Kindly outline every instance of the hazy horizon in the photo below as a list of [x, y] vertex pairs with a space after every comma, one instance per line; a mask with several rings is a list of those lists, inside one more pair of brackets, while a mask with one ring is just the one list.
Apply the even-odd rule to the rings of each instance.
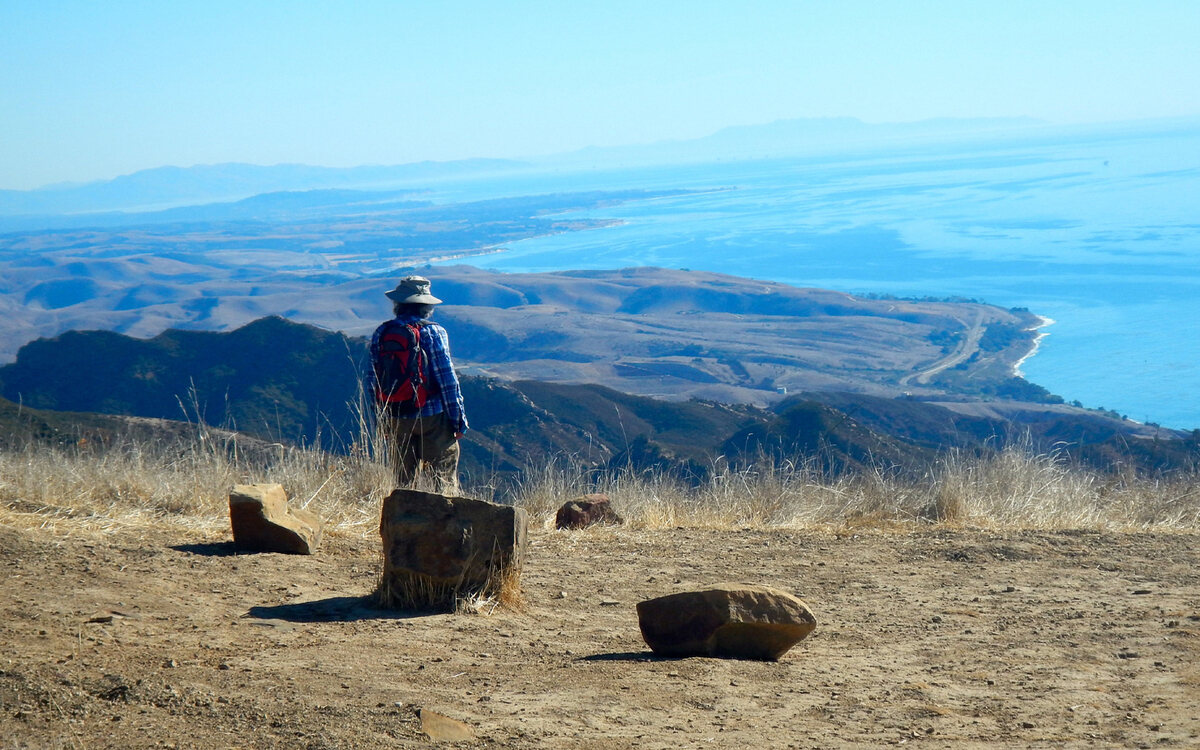
[[[1064, 128], [1069, 125], [1020, 116], [1003, 116], [972, 118], [936, 117], [908, 121], [870, 122], [855, 117], [831, 115], [811, 118], [787, 118], [761, 123], [734, 123], [692, 138], [610, 144], [604, 147], [591, 144], [567, 151], [542, 154], [520, 154], [502, 157], [487, 155], [460, 158], [432, 159], [395, 163], [324, 164], [292, 161], [274, 162], [234, 161], [191, 163], [165, 163], [140, 168], [133, 171], [101, 176], [85, 180], [72, 180], [49, 183], [28, 188], [0, 188], [0, 190], [33, 191], [80, 187], [104, 183], [139, 174], [164, 170], [183, 170], [243, 166], [267, 169], [280, 167], [298, 167], [325, 170], [342, 170], [401, 167], [425, 164], [450, 164], [475, 161], [498, 161], [527, 162], [532, 165], [552, 164], [555, 160], [595, 151], [665, 147], [705, 140], [733, 130], [764, 128], [794, 123], [846, 122], [851, 121], [868, 128], [885, 128], [891, 126], [918, 126], [943, 122], [1003, 122], [1047, 129]], [[1171, 123], [1200, 122], [1200, 116], [1181, 116], [1135, 118], [1123, 120], [1082, 122], [1068, 124], [1080, 127], [1112, 127], [1128, 125], [1135, 126]]]
[[545, 156], [584, 149], [700, 138], [730, 127], [796, 119], [851, 117], [870, 123], [905, 123], [940, 118], [1030, 117], [1059, 125], [1200, 116], [1200, 91], [1189, 84], [1200, 76], [1200, 6], [1190, 2], [936, 2], [913, 4], [870, 2], [637, 3], [620, 0], [596, 6], [527, 1], [499, 7], [481, 1], [412, 5], [370, 0], [339, 8], [318, 4], [216, 2], [1, 5], [0, 105], [6, 112], [5, 138], [0, 140], [0, 188], [21, 190], [106, 179], [156, 167], [235, 163], [346, 166]]

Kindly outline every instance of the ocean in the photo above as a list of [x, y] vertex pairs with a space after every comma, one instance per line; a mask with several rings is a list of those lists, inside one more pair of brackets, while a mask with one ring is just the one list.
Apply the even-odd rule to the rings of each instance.
[[539, 170], [516, 176], [446, 183], [436, 189], [434, 199], [453, 200], [598, 189], [690, 190], [686, 194], [631, 202], [576, 214], [581, 217], [620, 220], [619, 225], [529, 239], [507, 245], [503, 252], [470, 259], [471, 265], [511, 272], [612, 268], [646, 265], [711, 271], [860, 294], [973, 299], [1005, 307], [1023, 307], [1052, 320], [1035, 355], [1021, 365], [1023, 376], [1074, 403], [1109, 409], [1136, 420], [1181, 429], [1200, 428], [1200, 158], [1200, 122], [1048, 130], [951, 144], [914, 144], [807, 156], [646, 167]]

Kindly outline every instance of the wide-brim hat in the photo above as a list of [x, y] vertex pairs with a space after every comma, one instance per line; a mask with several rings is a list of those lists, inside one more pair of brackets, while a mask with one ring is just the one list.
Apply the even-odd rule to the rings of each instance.
[[385, 293], [387, 297], [396, 302], [412, 304], [427, 304], [432, 305], [441, 304], [442, 300], [430, 294], [431, 284], [428, 279], [418, 276], [410, 276], [401, 280], [394, 289]]

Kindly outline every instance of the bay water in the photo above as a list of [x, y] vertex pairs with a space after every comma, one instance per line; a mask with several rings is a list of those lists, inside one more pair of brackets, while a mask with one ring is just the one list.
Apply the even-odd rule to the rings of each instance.
[[525, 174], [442, 184], [434, 198], [453, 200], [591, 190], [686, 190], [690, 192], [579, 212], [579, 218], [619, 220], [617, 225], [528, 239], [505, 246], [504, 251], [468, 260], [472, 265], [510, 272], [617, 268], [648, 265], [711, 271], [860, 294], [973, 299], [1005, 307], [1023, 307], [1051, 320], [1036, 354], [1021, 365], [1023, 376], [1072, 402], [1110, 409], [1134, 419], [1182, 429], [1200, 428], [1200, 131], [1200, 122], [1184, 122], [1043, 131], [949, 144], [915, 144], [798, 156], [660, 166], [532, 169]]

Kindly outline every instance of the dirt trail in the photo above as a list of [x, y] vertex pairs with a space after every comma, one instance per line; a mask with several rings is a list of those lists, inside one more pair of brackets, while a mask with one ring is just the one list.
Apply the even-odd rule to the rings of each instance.
[[[536, 531], [524, 583], [527, 611], [471, 615], [404, 616], [370, 610], [360, 598], [372, 589], [381, 560], [375, 539], [333, 538], [314, 557], [234, 554], [224, 539], [174, 538], [162, 532], [59, 539], [45, 533], [0, 527], [0, 748], [97, 747], [413, 748], [430, 746], [414, 710], [419, 705], [469, 724], [479, 739], [453, 746], [500, 748], [796, 748], [911, 744], [923, 747], [1193, 747], [1200, 743], [1200, 544], [1197, 535], [955, 531], [843, 534], [778, 531]], [[634, 605], [643, 598], [727, 580], [762, 581], [804, 597], [820, 618], [817, 632], [776, 663], [653, 658], [639, 636]]]

